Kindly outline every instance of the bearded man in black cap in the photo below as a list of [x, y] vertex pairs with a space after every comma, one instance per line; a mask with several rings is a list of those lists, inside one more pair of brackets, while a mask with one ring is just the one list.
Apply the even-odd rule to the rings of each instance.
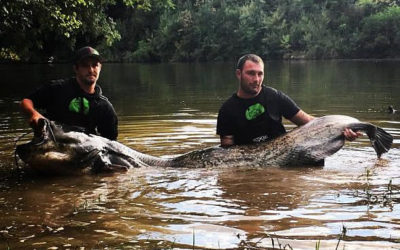
[[[118, 133], [118, 121], [116, 113], [112, 105], [102, 93], [100, 86], [96, 84], [99, 77], [102, 66], [102, 59], [98, 51], [90, 47], [83, 47], [77, 51], [74, 58], [73, 67], [75, 73], [75, 77], [68, 79], [56, 80], [42, 86], [21, 101], [21, 105], [22, 111], [28, 115], [29, 122], [32, 127], [37, 126], [39, 119], [45, 118], [76, 127], [77, 130], [82, 132], [100, 135], [111, 140], [116, 140]], [[42, 115], [37, 109], [44, 111]]]

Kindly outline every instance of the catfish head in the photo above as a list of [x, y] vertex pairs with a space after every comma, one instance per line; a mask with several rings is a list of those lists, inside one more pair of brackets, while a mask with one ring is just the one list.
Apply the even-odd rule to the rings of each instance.
[[37, 126], [34, 130], [34, 136], [32, 140], [25, 144], [18, 145], [16, 148], [16, 155], [25, 163], [33, 169], [45, 174], [70, 174], [82, 172], [94, 162], [98, 156], [99, 150], [92, 148], [83, 146], [82, 140], [78, 135], [83, 133], [66, 133], [60, 125], [58, 125], [51, 121], [44, 119], [40, 119]]

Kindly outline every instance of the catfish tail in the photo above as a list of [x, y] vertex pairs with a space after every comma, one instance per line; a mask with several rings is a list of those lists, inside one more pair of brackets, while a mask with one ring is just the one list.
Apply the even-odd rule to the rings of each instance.
[[367, 130], [367, 134], [370, 139], [371, 143], [377, 154], [378, 158], [380, 158], [382, 154], [388, 152], [392, 145], [393, 140], [393, 136], [386, 132], [386, 131], [379, 127], [375, 127], [375, 133], [368, 133], [368, 131]]
[[392, 145], [393, 140], [393, 136], [391, 135], [381, 128], [368, 123], [357, 123], [350, 126], [348, 126], [352, 129], [356, 131], [361, 130], [361, 131], [365, 131], [369, 138], [371, 142], [372, 146], [377, 154], [378, 158], [380, 158], [382, 154], [388, 152]]

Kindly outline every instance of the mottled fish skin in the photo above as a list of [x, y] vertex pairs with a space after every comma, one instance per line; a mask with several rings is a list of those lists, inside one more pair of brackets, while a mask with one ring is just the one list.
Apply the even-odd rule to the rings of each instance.
[[230, 167], [252, 166], [256, 167], [279, 166], [322, 165], [324, 159], [341, 149], [345, 142], [343, 132], [345, 128], [350, 128], [355, 131], [362, 131], [367, 134], [378, 157], [389, 150], [392, 144], [393, 137], [382, 129], [371, 124], [362, 122], [352, 117], [339, 115], [331, 115], [318, 118], [281, 136], [270, 141], [247, 145], [237, 145], [226, 148], [218, 146], [197, 150], [172, 158], [160, 158], [138, 152], [116, 141], [112, 141], [102, 137], [69, 130], [62, 126], [49, 122], [43, 131], [47, 131], [42, 140], [35, 138], [30, 142], [17, 147], [17, 153], [24, 162], [44, 171], [56, 168], [60, 169], [67, 168], [72, 171], [86, 172], [88, 170], [97, 172], [126, 170], [133, 167], [145, 167], [150, 166], [154, 167], [193, 168]]
[[56, 174], [80, 174], [90, 172], [108, 172], [125, 171], [130, 168], [136, 167], [159, 166], [165, 165], [168, 160], [144, 154], [134, 150], [118, 142], [100, 136], [73, 131], [70, 127], [63, 125], [59, 125], [49, 121], [42, 126], [44, 126], [42, 135], [36, 135], [31, 142], [17, 146], [16, 153], [22, 161], [29, 165], [30, 167], [43, 173]]
[[352, 117], [340, 115], [331, 115], [314, 119], [303, 126], [296, 128], [289, 132], [271, 141], [248, 145], [233, 146], [228, 148], [214, 147], [202, 150], [193, 151], [172, 159], [171, 167], [203, 167], [228, 166], [256, 166], [260, 167], [271, 166], [289, 166], [312, 165], [322, 165], [325, 158], [335, 153], [342, 148], [345, 142], [345, 138], [343, 132], [345, 128], [350, 128], [355, 131], [363, 131], [368, 135], [378, 157], [389, 150], [393, 141], [393, 137], [382, 129], [371, 124], [362, 122]]

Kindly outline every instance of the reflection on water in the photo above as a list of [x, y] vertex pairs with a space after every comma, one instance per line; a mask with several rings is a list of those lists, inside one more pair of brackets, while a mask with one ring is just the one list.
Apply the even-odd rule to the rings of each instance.
[[325, 168], [215, 169], [133, 169], [126, 174], [110, 176], [86, 176], [78, 178], [63, 178], [24, 180], [14, 187], [5, 186], [1, 194], [1, 202], [4, 215], [1, 220], [3, 238], [12, 246], [28, 247], [37, 246], [82, 246], [113, 247], [133, 245], [172, 247], [190, 247], [195, 239], [195, 245], [210, 248], [230, 248], [239, 246], [240, 240], [246, 240], [247, 244], [258, 242], [257, 246], [268, 246], [272, 242], [258, 241], [270, 235], [298, 247], [297, 240], [302, 240], [303, 247], [311, 247], [320, 239], [325, 247], [333, 247], [344, 225], [347, 229], [346, 241], [372, 241], [373, 245], [384, 246], [399, 240], [400, 201], [399, 180], [396, 176], [400, 160], [398, 148], [381, 160], [376, 160], [369, 150], [360, 150], [355, 153], [347, 148], [328, 160]]
[[[324, 167], [314, 168], [304, 167], [300, 168], [170, 169], [147, 168], [133, 169], [125, 174], [45, 178], [13, 170], [13, 149], [16, 137], [29, 130], [18, 111], [16, 101], [20, 99], [9, 92], [0, 103], [0, 166], [3, 173], [8, 172], [0, 182], [0, 248], [5, 249], [91, 248], [130, 248], [161, 249], [201, 247], [219, 249], [245, 247], [262, 248], [288, 244], [295, 249], [315, 249], [316, 243], [320, 241], [320, 249], [334, 249], [345, 230], [339, 249], [397, 249], [400, 243], [400, 117], [378, 111], [400, 93], [397, 73], [388, 74], [389, 65], [384, 70], [390, 78], [382, 79], [381, 69], [374, 72], [378, 77], [372, 78], [371, 65], [357, 64], [352, 71], [331, 63], [321, 65], [319, 69], [312, 63], [306, 67], [302, 64], [286, 65], [271, 65], [268, 78], [283, 85], [275, 87], [286, 90], [307, 111], [316, 115], [344, 113], [381, 126], [395, 137], [394, 148], [378, 160], [367, 137], [347, 144], [342, 150], [327, 159]], [[132, 65], [124, 65], [117, 76], [105, 75], [108, 80], [123, 81], [124, 89], [109, 84], [104, 86], [120, 114], [119, 141], [139, 151], [168, 158], [192, 150], [218, 144], [218, 138], [215, 134], [216, 115], [221, 101], [233, 91], [232, 84], [222, 83], [223, 78], [214, 72], [225, 68], [218, 64], [214, 67], [177, 65], [164, 68], [157, 64], [160, 71], [151, 78], [152, 65], [142, 65], [136, 68], [137, 72], [128, 72]], [[340, 90], [332, 83], [333, 73], [340, 75], [339, 79], [353, 92]], [[127, 89], [138, 95], [138, 100], [120, 93]], [[140, 82], [131, 86], [127, 82], [130, 78]], [[204, 79], [203, 70], [213, 75]], [[366, 90], [359, 88], [362, 84], [371, 87]], [[324, 76], [316, 76], [316, 72], [325, 72]], [[386, 83], [378, 87], [372, 82]], [[204, 88], [202, 80], [208, 83]], [[367, 96], [374, 99], [365, 100]], [[294, 126], [286, 124], [289, 129]]]
[[119, 141], [135, 149], [148, 154], [160, 156], [172, 156], [184, 153], [197, 148], [201, 148], [217, 144], [219, 140], [215, 133], [215, 129], [217, 116], [214, 114], [201, 113], [195, 110], [191, 111], [185, 110], [181, 112], [172, 114], [153, 116], [136, 116], [122, 117], [119, 122], [119, 129], [121, 136], [119, 136]]

